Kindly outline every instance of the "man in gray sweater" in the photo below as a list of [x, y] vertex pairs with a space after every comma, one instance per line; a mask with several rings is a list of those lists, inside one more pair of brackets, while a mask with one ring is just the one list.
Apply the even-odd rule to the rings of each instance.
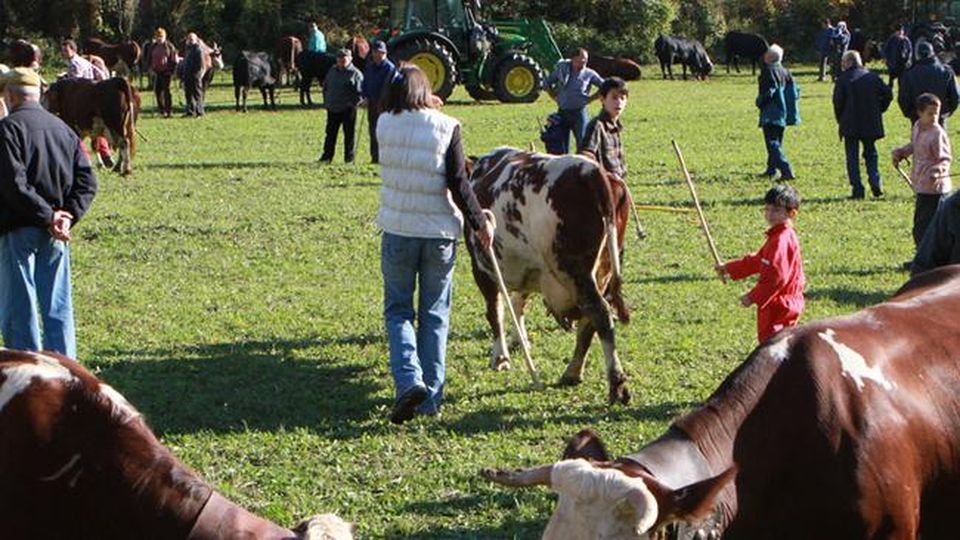
[[327, 113], [326, 133], [323, 152], [319, 160], [321, 162], [329, 162], [333, 159], [339, 130], [343, 125], [345, 147], [344, 153], [345, 162], [350, 163], [354, 161], [355, 139], [355, 131], [357, 107], [361, 100], [363, 75], [352, 63], [352, 52], [348, 49], [341, 49], [337, 54], [336, 65], [328, 71], [323, 83], [324, 103]]

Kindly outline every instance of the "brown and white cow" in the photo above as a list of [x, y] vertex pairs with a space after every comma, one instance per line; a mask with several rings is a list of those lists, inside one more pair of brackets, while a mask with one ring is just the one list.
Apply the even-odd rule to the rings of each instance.
[[119, 157], [113, 169], [125, 175], [130, 173], [132, 168], [132, 158], [135, 153], [135, 124], [140, 102], [139, 95], [133, 87], [126, 79], [116, 77], [99, 82], [75, 78], [64, 78], [53, 84], [44, 95], [44, 104], [49, 111], [58, 116], [82, 138], [89, 135], [93, 137], [106, 136], [112, 147], [119, 149]]
[[279, 74], [277, 78], [281, 86], [284, 84], [295, 87], [299, 87], [299, 72], [296, 65], [296, 57], [302, 52], [303, 48], [301, 40], [294, 36], [284, 36], [278, 43], [276, 49], [276, 56], [279, 66]]
[[109, 44], [97, 38], [89, 38], [82, 43], [82, 50], [84, 54], [96, 55], [102, 58], [109, 69], [122, 77], [128, 77], [137, 66], [141, 56], [141, 46], [131, 39], [118, 44]]
[[543, 537], [572, 539], [721, 538], [726, 540], [783, 539], [789, 540], [940, 539], [957, 538], [956, 516], [960, 513], [960, 317], [960, 265], [935, 270], [912, 279], [889, 301], [848, 316], [821, 321], [782, 331], [756, 349], [720, 386], [703, 406], [674, 422], [665, 434], [636, 453], [611, 461], [595, 433], [585, 429], [568, 446], [563, 462], [521, 471], [487, 470], [484, 476], [511, 486], [547, 485], [560, 492], [560, 501]]
[[[599, 335], [603, 348], [609, 385], [609, 402], [627, 403], [630, 398], [625, 375], [615, 349], [613, 321], [607, 299], [611, 302], [620, 320], [626, 322], [630, 317], [620, 292], [620, 260], [629, 207], [622, 187], [594, 161], [582, 156], [554, 156], [505, 148], [499, 148], [475, 161], [471, 175], [472, 186], [481, 205], [493, 213], [498, 227], [494, 247], [514, 307], [521, 321], [527, 299], [535, 292], [541, 293], [547, 309], [565, 329], [577, 326], [576, 347], [560, 383], [570, 385], [582, 383], [586, 354], [595, 333]], [[474, 277], [486, 302], [486, 317], [494, 333], [491, 361], [494, 370], [508, 365], [509, 355], [502, 320], [503, 311], [502, 300], [489, 259], [468, 236]]]
[[74, 361], [56, 354], [0, 349], [0, 521], [4, 540], [53, 539], [125, 540], [129, 539], [258, 540], [352, 540], [354, 527], [331, 513], [312, 517], [291, 531], [250, 513], [218, 494], [158, 441], [138, 412], [117, 392]]

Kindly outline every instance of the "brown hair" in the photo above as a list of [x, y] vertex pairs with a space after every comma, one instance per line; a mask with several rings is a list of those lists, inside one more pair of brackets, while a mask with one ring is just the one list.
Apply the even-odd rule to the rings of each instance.
[[934, 104], [941, 105], [941, 101], [935, 94], [929, 93], [923, 93], [917, 97], [915, 102], [916, 110], [918, 113], [922, 112]]
[[432, 92], [432, 87], [426, 75], [418, 66], [411, 64], [402, 64], [393, 79], [385, 86], [381, 96], [382, 112], [388, 112], [396, 114], [404, 111], [426, 109], [430, 107]]

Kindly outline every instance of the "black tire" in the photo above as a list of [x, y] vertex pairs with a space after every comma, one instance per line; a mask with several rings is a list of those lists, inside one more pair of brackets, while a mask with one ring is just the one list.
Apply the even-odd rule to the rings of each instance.
[[458, 78], [457, 73], [457, 67], [452, 53], [442, 43], [426, 38], [419, 38], [401, 45], [395, 53], [394, 58], [398, 61], [410, 61], [423, 69], [433, 86], [433, 93], [445, 100], [452, 94]]
[[469, 95], [474, 99], [478, 101], [491, 100], [496, 100], [497, 98], [496, 94], [491, 90], [489, 90], [478, 85], [466, 85], [465, 87]]
[[515, 52], [508, 55], [498, 63], [495, 77], [494, 92], [500, 101], [506, 103], [531, 103], [538, 99], [542, 86], [544, 78], [543, 70], [535, 60], [528, 56], [520, 53]]

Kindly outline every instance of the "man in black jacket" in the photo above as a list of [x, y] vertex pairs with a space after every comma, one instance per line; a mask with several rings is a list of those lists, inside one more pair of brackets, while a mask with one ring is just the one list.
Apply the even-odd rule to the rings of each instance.
[[[44, 110], [39, 103], [41, 78], [30, 68], [16, 68], [0, 77], [0, 89], [10, 107], [10, 115], [0, 121], [0, 332], [6, 347], [28, 350], [52, 350], [76, 358], [76, 347], [71, 294], [69, 244], [71, 228], [87, 211], [95, 196], [97, 185], [95, 176], [77, 135], [60, 119]], [[43, 326], [42, 342], [40, 335], [40, 321]]]
[[181, 75], [185, 93], [186, 103], [186, 110], [183, 116], [194, 117], [200, 117], [204, 115], [204, 92], [203, 77], [208, 66], [206, 64], [207, 60], [204, 48], [205, 46], [195, 33], [191, 32], [185, 38], [186, 48], [184, 57], [182, 61], [182, 70]]
[[923, 93], [931, 93], [937, 96], [941, 101], [940, 125], [945, 127], [945, 121], [956, 109], [960, 100], [954, 72], [949, 66], [941, 63], [934, 54], [933, 46], [928, 41], [920, 41], [917, 45], [917, 59], [913, 66], [905, 71], [901, 77], [898, 99], [898, 103], [904, 116], [910, 119], [912, 125], [918, 118], [916, 110], [916, 98]]
[[878, 155], [874, 141], [884, 137], [882, 114], [889, 106], [893, 98], [891, 89], [874, 73], [864, 68], [860, 54], [856, 51], [851, 50], [844, 53], [841, 64], [843, 70], [836, 82], [833, 97], [834, 113], [839, 126], [839, 136], [845, 140], [847, 174], [852, 188], [851, 199], [864, 199], [864, 187], [861, 180], [858, 156], [859, 146], [863, 145], [863, 156], [873, 197], [879, 197], [883, 194], [878, 165]]
[[889, 79], [889, 85], [891, 89], [895, 80], [899, 79], [905, 70], [910, 67], [913, 54], [913, 46], [903, 27], [899, 27], [888, 39], [884, 44], [882, 52], [887, 68]]

